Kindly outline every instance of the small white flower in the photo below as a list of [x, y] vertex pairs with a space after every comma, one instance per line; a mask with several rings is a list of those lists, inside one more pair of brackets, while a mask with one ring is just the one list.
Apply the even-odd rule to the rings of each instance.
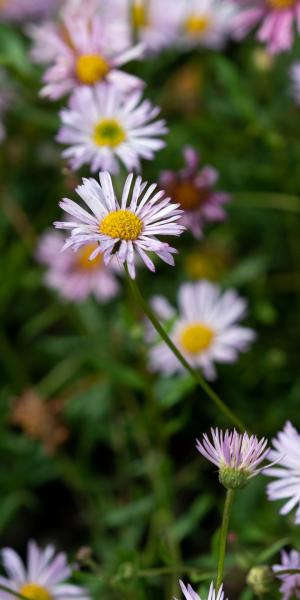
[[180, 13], [180, 18], [181, 24], [179, 38], [179, 44], [188, 47], [197, 45], [218, 48], [222, 47], [229, 36], [231, 28], [232, 18], [236, 11], [233, 2], [226, 0], [190, 0], [190, 2], [185, 2], [185, 0], [178, 0], [176, 6]]
[[159, 112], [159, 108], [154, 106], [147, 100], [142, 100], [142, 93], [138, 91], [125, 95], [111, 85], [99, 84], [95, 88], [83, 87], [76, 90], [70, 100], [69, 108], [62, 110], [60, 114], [63, 125], [57, 136], [58, 141], [71, 146], [63, 152], [63, 157], [70, 159], [71, 168], [77, 169], [85, 163], [91, 163], [91, 171], [106, 170], [112, 173], [119, 173], [119, 160], [123, 163], [128, 171], [140, 170], [140, 159], [152, 160], [155, 152], [166, 145], [159, 137], [167, 132], [164, 120], [154, 120]]
[[186, 585], [180, 580], [180, 586], [183, 594], [186, 600], [225, 600], [225, 595], [223, 590], [223, 586], [222, 584], [217, 593], [212, 582], [210, 586], [209, 593], [206, 599], [202, 598], [195, 592], [190, 584]]
[[86, 211], [73, 201], [65, 198], [60, 204], [61, 208], [73, 217], [76, 221], [57, 222], [53, 224], [58, 228], [71, 230], [71, 234], [65, 244], [64, 248], [72, 247], [76, 251], [86, 244], [95, 243], [99, 244], [91, 254], [90, 259], [94, 260], [101, 251], [104, 257], [104, 263], [108, 264], [114, 255], [122, 264], [126, 263], [131, 277], [135, 278], [135, 262], [137, 253], [151, 271], [155, 271], [155, 266], [147, 253], [153, 252], [169, 265], [174, 265], [173, 254], [178, 252], [168, 244], [159, 240], [156, 236], [167, 235], [179, 236], [185, 228], [175, 222], [180, 219], [182, 211], [178, 209], [178, 204], [172, 204], [169, 198], [164, 198], [164, 191], [159, 191], [153, 194], [158, 184], [152, 184], [147, 189], [147, 182], [143, 183], [141, 177], [137, 177], [132, 188], [133, 180], [133, 173], [127, 177], [120, 202], [116, 198], [110, 175], [106, 173], [100, 173], [100, 184], [93, 178], [83, 180], [83, 185], [77, 187], [76, 191], [89, 208], [91, 212]]

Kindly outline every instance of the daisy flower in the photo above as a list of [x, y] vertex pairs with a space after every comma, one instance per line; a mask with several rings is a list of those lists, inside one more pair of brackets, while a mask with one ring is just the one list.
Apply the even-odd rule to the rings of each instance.
[[[182, 284], [179, 290], [178, 297], [179, 314], [171, 307], [165, 298], [158, 296], [153, 300], [153, 307], [159, 319], [167, 325], [169, 335], [182, 354], [193, 367], [202, 369], [207, 379], [213, 379], [217, 376], [213, 362], [230, 363], [237, 361], [239, 352], [246, 350], [251, 342], [256, 338], [253, 330], [239, 325], [238, 321], [246, 315], [247, 302], [238, 296], [236, 290], [231, 290], [221, 293], [219, 286], [205, 280], [199, 282]], [[164, 342], [160, 342], [152, 347], [150, 353], [150, 364], [153, 370], [159, 371], [168, 375], [184, 369], [168, 347]]]
[[32, 51], [32, 59], [39, 63], [50, 63], [50, 67], [46, 71], [43, 79], [45, 84], [40, 94], [54, 100], [71, 93], [75, 89], [83, 85], [93, 86], [98, 83], [105, 81], [110, 83], [126, 92], [143, 87], [144, 83], [139, 79], [118, 69], [123, 65], [131, 60], [141, 58], [144, 49], [141, 44], [127, 48], [120, 53], [120, 48], [112, 43], [110, 32], [101, 16], [96, 14], [91, 15], [89, 10], [81, 9], [81, 11], [69, 14], [65, 13], [60, 23], [48, 23], [33, 27], [30, 31], [34, 44]]
[[177, 3], [172, 0], [137, 0], [133, 0], [129, 14], [131, 23], [136, 34], [139, 40], [144, 43], [149, 52], [155, 52], [159, 51], [169, 46], [176, 41], [178, 35], [179, 17], [177, 7]]
[[[190, 584], [186, 585], [180, 579], [180, 584], [181, 590], [186, 600], [204, 600], [204, 597], [201, 598], [193, 589]], [[225, 600], [225, 595], [223, 590], [223, 586], [222, 584], [217, 593], [215, 589], [212, 581], [210, 586], [208, 595], [205, 600]]]
[[160, 178], [160, 184], [174, 200], [180, 204], [184, 212], [182, 222], [193, 234], [197, 239], [202, 236], [203, 228], [206, 223], [216, 221], [222, 221], [227, 217], [222, 205], [230, 201], [230, 195], [226, 193], [216, 191], [214, 187], [218, 179], [218, 172], [213, 167], [208, 165], [199, 169], [199, 155], [192, 147], [186, 146], [183, 152], [185, 162], [185, 166], [180, 172], [162, 171]]
[[[282, 600], [288, 600], [292, 598], [300, 598], [300, 574], [294, 574], [276, 575], [281, 581], [280, 591], [282, 595]], [[280, 571], [292, 569], [296, 569], [300, 570], [300, 554], [297, 550], [293, 550], [289, 553], [284, 551], [281, 554], [281, 564], [277, 564], [272, 566], [275, 576], [279, 570]]]
[[[69, 598], [77, 598], [81, 600], [89, 600], [89, 596], [87, 592], [84, 588], [70, 584], [64, 583], [71, 575], [72, 571], [68, 564], [66, 555], [63, 553], [55, 554], [55, 548], [49, 544], [44, 550], [39, 549], [35, 542], [31, 541], [28, 543], [27, 558], [27, 568], [23, 563], [17, 553], [12, 549], [8, 548], [4, 548], [1, 552], [2, 563], [7, 573], [7, 577], [0, 576], [0, 583], [14, 591], [16, 591], [30, 600], [66, 600]], [[1, 600], [11, 600], [12, 595], [1, 591]]]
[[114, 174], [119, 172], [119, 160], [123, 163], [128, 171], [140, 170], [140, 159], [153, 159], [155, 152], [165, 146], [165, 142], [157, 138], [167, 132], [164, 120], [154, 120], [159, 112], [159, 108], [154, 106], [147, 100], [142, 100], [142, 95], [140, 91], [136, 91], [126, 96], [114, 87], [106, 84], [99, 84], [93, 89], [86, 87], [76, 90], [70, 100], [69, 107], [61, 111], [60, 115], [63, 124], [56, 139], [61, 143], [71, 145], [63, 152], [62, 156], [70, 160], [70, 168], [77, 169], [85, 163], [90, 163], [92, 172], [106, 170]]
[[0, 5], [0, 21], [17, 21], [21, 22], [26, 20], [39, 18], [48, 16], [53, 13], [58, 4], [58, 0], [1, 0]]
[[135, 278], [135, 260], [137, 254], [151, 271], [155, 271], [155, 266], [147, 253], [153, 252], [169, 265], [174, 265], [173, 254], [178, 251], [165, 242], [161, 242], [156, 236], [171, 235], [179, 236], [183, 230], [183, 226], [176, 223], [181, 216], [181, 212], [176, 204], [172, 204], [169, 198], [165, 198], [163, 191], [154, 192], [157, 186], [153, 184], [147, 188], [147, 182], [143, 183], [141, 177], [137, 177], [133, 185], [133, 174], [127, 176], [120, 203], [116, 197], [109, 172], [102, 172], [99, 177], [101, 185], [93, 178], [83, 180], [83, 185], [77, 187], [76, 192], [91, 210], [87, 211], [71, 200], [65, 198], [60, 204], [61, 208], [73, 218], [74, 222], [54, 222], [55, 227], [70, 230], [71, 234], [65, 244], [64, 249], [71, 247], [76, 251], [90, 243], [98, 243], [97, 247], [90, 255], [90, 260], [95, 260], [99, 253], [103, 252], [104, 262], [107, 266], [114, 255], [123, 264], [127, 265], [130, 276]]
[[179, 0], [177, 7], [181, 13], [179, 17], [181, 23], [179, 41], [180, 44], [188, 47], [198, 45], [214, 48], [219, 48], [223, 46], [231, 31], [231, 24], [233, 16], [236, 12], [236, 8], [233, 3], [228, 0], [191, 0], [189, 3], [184, 0]]
[[218, 467], [219, 471], [219, 481], [227, 488], [232, 489], [244, 487], [249, 479], [258, 474], [262, 469], [258, 467], [265, 459], [269, 454], [270, 450], [267, 446], [268, 441], [264, 438], [259, 439], [253, 435], [249, 436], [246, 432], [242, 435], [235, 430], [231, 431], [226, 430], [225, 433], [217, 428], [211, 430], [211, 441], [206, 433], [204, 434], [201, 441], [197, 440], [196, 448], [204, 457]]
[[300, 61], [298, 61], [293, 63], [290, 69], [290, 76], [292, 87], [292, 95], [297, 105], [300, 105]]
[[105, 302], [113, 298], [118, 294], [119, 286], [115, 273], [120, 270], [119, 265], [113, 262], [108, 266], [104, 265], [103, 256], [100, 252], [93, 261], [89, 261], [89, 257], [93, 251], [97, 249], [97, 243], [92, 243], [84, 246], [75, 254], [70, 248], [62, 254], [61, 251], [64, 241], [64, 236], [58, 232], [52, 231], [46, 233], [42, 236], [38, 245], [37, 254], [37, 260], [48, 267], [45, 277], [45, 282], [47, 286], [58, 291], [61, 297], [74, 302], [81, 302], [91, 295], [94, 295], [97, 300], [101, 302]]
[[299, 470], [300, 458], [300, 434], [289, 421], [287, 422], [283, 430], [278, 433], [277, 437], [272, 440], [273, 448], [270, 454], [271, 460], [277, 461], [278, 465], [274, 468], [269, 469], [265, 474], [274, 478], [276, 480], [267, 485], [267, 492], [269, 500], [278, 500], [286, 499], [287, 501], [280, 510], [280, 514], [286, 515], [296, 507], [295, 523], [300, 525], [300, 474]]
[[300, 0], [234, 0], [240, 8], [240, 13], [234, 18], [232, 26], [232, 35], [237, 39], [242, 39], [254, 27], [259, 26], [257, 34], [257, 39], [266, 44], [270, 53], [273, 54], [289, 50], [293, 44], [294, 38], [294, 26], [300, 31]]

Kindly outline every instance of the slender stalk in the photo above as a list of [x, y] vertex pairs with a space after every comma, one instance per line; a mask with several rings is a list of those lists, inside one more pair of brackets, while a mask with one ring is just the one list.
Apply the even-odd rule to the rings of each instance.
[[243, 423], [227, 405], [223, 401], [204, 379], [201, 374], [190, 365], [177, 347], [170, 338], [158, 320], [151, 307], [142, 295], [138, 286], [135, 280], [131, 279], [126, 264], [125, 269], [130, 287], [134, 297], [145, 313], [158, 333], [182, 365], [192, 376], [198, 384], [217, 407], [239, 430], [245, 431], [246, 427]]
[[218, 567], [216, 585], [216, 590], [218, 591], [223, 581], [224, 567], [226, 547], [227, 538], [230, 515], [232, 505], [234, 497], [234, 490], [228, 489], [226, 493], [225, 503], [224, 508], [221, 529], [220, 533], [219, 550]]

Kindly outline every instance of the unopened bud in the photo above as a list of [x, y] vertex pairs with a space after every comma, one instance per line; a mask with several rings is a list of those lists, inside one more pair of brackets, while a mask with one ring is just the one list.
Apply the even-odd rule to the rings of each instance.
[[272, 592], [275, 585], [275, 577], [271, 568], [268, 565], [254, 566], [249, 572], [247, 577], [247, 581], [248, 585], [252, 588], [253, 593], [257, 596], [261, 596], [269, 594]]
[[219, 481], [225, 488], [230, 489], [241, 489], [245, 487], [249, 478], [249, 472], [243, 469], [239, 468], [235, 468], [228, 466], [221, 466], [219, 472]]

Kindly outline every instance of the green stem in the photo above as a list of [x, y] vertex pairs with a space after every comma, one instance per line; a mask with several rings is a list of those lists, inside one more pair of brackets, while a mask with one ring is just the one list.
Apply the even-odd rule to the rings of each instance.
[[190, 365], [170, 338], [155, 315], [149, 304], [143, 297], [135, 280], [131, 278], [128, 272], [127, 266], [125, 264], [125, 269], [130, 287], [133, 295], [158, 333], [182, 365], [192, 376], [198, 384], [217, 407], [239, 430], [245, 431], [246, 429], [245, 425], [223, 401], [209, 385], [198, 371], [197, 371]]
[[223, 581], [224, 567], [226, 547], [227, 538], [230, 515], [232, 505], [234, 497], [234, 490], [228, 489], [226, 493], [225, 503], [224, 508], [221, 529], [220, 533], [219, 550], [218, 567], [216, 585], [216, 590], [218, 591]]

